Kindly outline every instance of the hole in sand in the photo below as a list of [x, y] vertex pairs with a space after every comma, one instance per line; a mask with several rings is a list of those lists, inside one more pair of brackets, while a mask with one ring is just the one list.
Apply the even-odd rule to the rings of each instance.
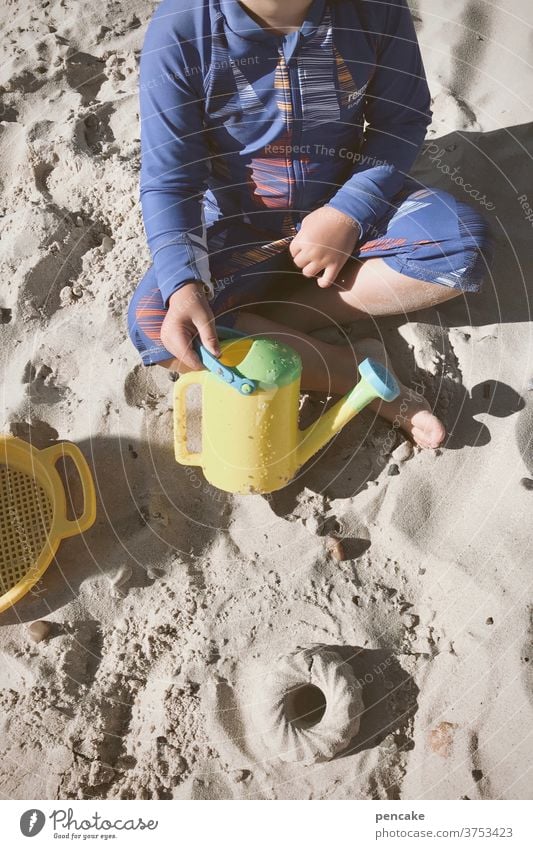
[[326, 698], [321, 689], [314, 685], [308, 684], [294, 689], [286, 693], [284, 702], [286, 719], [297, 728], [309, 728], [318, 724], [322, 719], [325, 713], [327, 705]]

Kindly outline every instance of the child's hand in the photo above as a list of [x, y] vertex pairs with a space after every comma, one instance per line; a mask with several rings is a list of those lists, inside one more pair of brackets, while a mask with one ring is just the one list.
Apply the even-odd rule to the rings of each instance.
[[360, 236], [360, 228], [357, 222], [332, 207], [324, 206], [310, 213], [304, 217], [299, 231], [290, 244], [289, 249], [295, 263], [305, 276], [317, 278], [318, 285], [324, 288], [331, 286], [355, 248]]
[[192, 281], [181, 288], [170, 297], [168, 310], [161, 327], [160, 338], [166, 349], [176, 357], [178, 371], [182, 372], [202, 369], [203, 365], [192, 346], [193, 338], [198, 334], [203, 345], [215, 356], [219, 356], [220, 350], [215, 328], [215, 320], [200, 281]]

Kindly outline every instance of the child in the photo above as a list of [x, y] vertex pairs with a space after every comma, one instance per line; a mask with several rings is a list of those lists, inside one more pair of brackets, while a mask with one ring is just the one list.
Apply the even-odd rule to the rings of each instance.
[[[386, 353], [377, 340], [363, 340], [352, 347], [327, 344], [308, 334], [331, 324], [346, 324], [362, 317], [400, 314], [435, 305], [466, 292], [478, 292], [492, 252], [486, 222], [478, 212], [443, 191], [427, 188], [407, 175], [421, 147], [431, 117], [430, 98], [417, 39], [406, 0], [242, 0], [164, 0], [150, 23], [143, 48], [140, 84], [142, 157], [141, 192], [143, 215], [153, 264], [134, 293], [129, 310], [129, 333], [145, 365], [160, 364], [182, 372], [202, 367], [191, 345], [196, 334], [215, 356], [220, 352], [214, 323], [283, 340], [301, 353], [303, 363], [302, 388], [335, 394], [347, 392], [356, 382], [356, 360], [371, 354], [385, 361]], [[396, 404], [375, 407], [391, 421], [402, 411], [403, 428], [422, 447], [438, 447], [446, 433], [425, 399], [405, 389]]]

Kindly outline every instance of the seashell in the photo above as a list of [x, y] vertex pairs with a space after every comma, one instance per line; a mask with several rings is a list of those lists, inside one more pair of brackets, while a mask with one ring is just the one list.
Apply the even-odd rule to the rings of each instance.
[[75, 300], [75, 297], [72, 290], [72, 286], [64, 286], [60, 291], [59, 295], [60, 301], [63, 305], [70, 303]]
[[456, 724], [444, 721], [440, 723], [437, 727], [431, 730], [429, 736], [429, 748], [436, 754], [444, 758], [449, 757], [454, 740], [454, 735], [455, 731], [458, 726]]

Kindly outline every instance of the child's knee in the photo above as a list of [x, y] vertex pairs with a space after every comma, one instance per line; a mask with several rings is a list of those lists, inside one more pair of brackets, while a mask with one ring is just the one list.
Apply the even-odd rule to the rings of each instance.
[[162, 364], [166, 361], [173, 359], [162, 343], [160, 337], [161, 327], [167, 311], [164, 306], [161, 294], [155, 282], [155, 275], [150, 268], [133, 293], [128, 306], [128, 319], [127, 324], [128, 334], [134, 346], [140, 354], [144, 365]]

